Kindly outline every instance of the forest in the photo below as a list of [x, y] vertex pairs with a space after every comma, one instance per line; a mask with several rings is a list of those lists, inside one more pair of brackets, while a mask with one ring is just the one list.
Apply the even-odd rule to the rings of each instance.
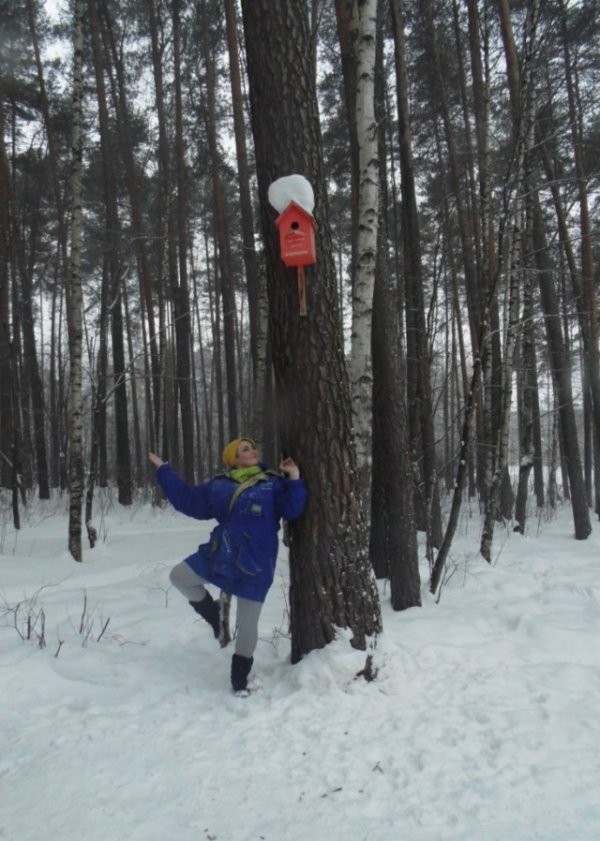
[[[380, 625], [374, 578], [389, 578], [394, 610], [419, 605], [418, 534], [424, 535], [433, 594], [440, 591], [462, 503], [470, 498], [481, 514], [481, 554], [490, 562], [497, 525], [523, 533], [535, 512], [566, 502], [572, 509], [574, 538], [585, 541], [600, 510], [600, 376], [597, 317], [600, 183], [600, 4], [593, 0], [144, 0], [2, 0], [0, 12], [0, 504], [15, 526], [32, 498], [69, 497], [69, 550], [80, 562], [84, 537], [94, 546], [94, 494], [111, 490], [122, 507], [139, 498], [160, 502], [146, 453], [157, 451], [191, 484], [219, 471], [222, 446], [243, 433], [256, 437], [269, 464], [289, 453], [299, 463], [311, 496], [306, 516], [290, 527], [291, 604], [293, 660], [333, 639], [335, 627], [350, 627], [358, 648]], [[268, 188], [278, 178], [297, 173], [308, 179], [315, 193], [316, 263], [306, 267], [307, 315], [299, 313], [296, 269], [283, 265]]]

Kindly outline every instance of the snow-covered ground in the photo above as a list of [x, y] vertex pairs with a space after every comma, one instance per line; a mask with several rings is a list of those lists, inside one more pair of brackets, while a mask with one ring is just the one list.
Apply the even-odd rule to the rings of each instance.
[[[594, 841], [600, 837], [600, 526], [586, 542], [575, 542], [567, 509], [551, 521], [532, 522], [530, 536], [498, 531], [494, 567], [478, 558], [478, 518], [466, 519], [454, 547], [451, 576], [437, 605], [427, 593], [424, 568], [423, 607], [395, 615], [381, 585], [385, 628], [376, 648], [377, 681], [369, 684], [355, 677], [365, 660], [344, 638], [290, 666], [286, 610], [287, 570], [283, 550], [278, 575], [264, 608], [250, 698], [238, 699], [229, 692], [230, 649], [220, 650], [206, 627], [168, 583], [168, 569], [206, 537], [209, 528], [168, 510], [140, 506], [131, 512], [105, 501], [98, 546], [78, 565], [67, 556], [64, 503], [35, 504], [18, 535], [0, 523], [0, 835], [2, 841], [306, 841], [530, 841]], [[32, 641], [23, 640], [28, 614], [34, 624]], [[45, 649], [34, 637], [42, 632], [40, 610], [45, 616]]]

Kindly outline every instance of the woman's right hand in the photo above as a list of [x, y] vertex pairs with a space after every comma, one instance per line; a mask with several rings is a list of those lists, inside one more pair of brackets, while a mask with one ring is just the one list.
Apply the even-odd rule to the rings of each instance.
[[154, 466], [158, 468], [159, 467], [165, 463], [166, 462], [163, 462], [161, 458], [151, 451], [148, 455], [149, 459]]

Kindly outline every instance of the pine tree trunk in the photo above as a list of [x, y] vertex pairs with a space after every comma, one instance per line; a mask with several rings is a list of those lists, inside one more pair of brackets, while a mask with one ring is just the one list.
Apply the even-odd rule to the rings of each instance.
[[160, 438], [161, 393], [160, 366], [157, 335], [155, 320], [150, 268], [148, 256], [146, 229], [142, 207], [142, 192], [139, 186], [132, 146], [130, 120], [127, 98], [125, 73], [122, 61], [115, 42], [114, 26], [107, 0], [96, 0], [101, 15], [108, 52], [107, 59], [107, 71], [110, 77], [119, 133], [120, 149], [124, 166], [125, 180], [130, 201], [132, 232], [136, 252], [138, 275], [142, 303], [148, 323], [152, 388], [147, 393], [147, 399], [152, 402], [152, 411], [147, 420], [149, 427], [149, 445], [152, 450], [158, 449]]
[[[15, 337], [13, 354], [19, 350], [19, 331], [22, 335], [22, 352], [18, 353], [18, 358], [22, 358], [22, 387], [16, 392], [22, 396], [24, 437], [33, 432], [34, 459], [39, 499], [49, 499], [48, 463], [45, 436], [45, 409], [43, 383], [39, 368], [33, 309], [33, 280], [32, 275], [35, 259], [33, 254], [28, 261], [25, 252], [25, 246], [17, 218], [13, 221], [11, 234], [15, 267], [13, 316], [15, 323], [13, 329]], [[28, 488], [32, 482], [24, 477], [23, 484]], [[28, 409], [31, 404], [31, 419]], [[36, 239], [32, 234], [30, 242]], [[32, 451], [28, 445], [27, 452]]]
[[[200, 472], [201, 477], [206, 477], [213, 466], [214, 459], [213, 446], [213, 432], [212, 403], [209, 389], [204, 336], [200, 313], [198, 289], [197, 284], [194, 284], [195, 341], [198, 347], [198, 354], [200, 373], [200, 377], [195, 376], [194, 381], [201, 384], [201, 400], [196, 400], [196, 406], [202, 405], [204, 412], [204, 427], [199, 417], [199, 437], [200, 441], [199, 450], [201, 455]], [[204, 446], [201, 439], [205, 439]], [[209, 278], [206, 283], [211, 283]], [[203, 428], [203, 434], [200, 433]]]
[[136, 485], [141, 488], [145, 483], [147, 459], [146, 455], [148, 448], [142, 446], [142, 441], [140, 417], [140, 404], [138, 380], [138, 375], [136, 367], [136, 355], [134, 351], [134, 335], [129, 297], [126, 280], [122, 284], [123, 301], [125, 318], [125, 326], [128, 361], [127, 367], [130, 372], [131, 401], [130, 401], [132, 416], [135, 460], [134, 479]]
[[183, 125], [183, 110], [181, 76], [181, 33], [180, 10], [181, 0], [172, 0], [174, 64], [175, 108], [175, 152], [177, 191], [176, 215], [177, 223], [178, 266], [178, 286], [173, 290], [175, 321], [176, 349], [176, 365], [180, 403], [184, 477], [188, 483], [194, 484], [196, 470], [194, 448], [194, 429], [191, 391], [191, 319], [187, 263], [188, 242], [187, 227], [187, 192], [186, 183], [188, 175], [186, 167]]
[[[354, 647], [365, 648], [369, 637], [378, 632], [380, 625], [378, 594], [369, 561], [364, 516], [361, 507], [352, 438], [349, 384], [344, 359], [336, 274], [333, 260], [316, 93], [310, 57], [308, 21], [305, 8], [279, 0], [242, 0], [263, 234], [266, 248], [271, 327], [280, 437], [283, 451], [296, 459], [309, 489], [309, 502], [303, 518], [291, 525], [290, 570], [291, 576], [290, 599], [293, 662], [297, 662], [303, 655], [334, 640], [337, 628], [350, 628]], [[318, 267], [306, 269], [308, 313], [304, 319], [299, 316], [295, 271], [283, 269], [274, 218], [267, 196], [269, 185], [282, 175], [302, 172], [314, 188]], [[294, 86], [285, 82], [293, 76]]]
[[[567, 14], [564, 0], [560, 0], [561, 31], [563, 43], [565, 75], [569, 107], [569, 122], [571, 130], [578, 190], [580, 230], [582, 303], [585, 368], [590, 389], [594, 418], [594, 449], [597, 453], [600, 449], [600, 363], [598, 343], [597, 291], [595, 281], [595, 266], [593, 248], [594, 238], [590, 215], [588, 191], [588, 178], [585, 170], [583, 132], [580, 110], [577, 106], [576, 83], [577, 68], [573, 61], [569, 44], [569, 36], [567, 26]], [[595, 479], [595, 511], [600, 517], [600, 475], [596, 470]]]
[[441, 542], [442, 528], [439, 488], [436, 472], [436, 455], [432, 396], [431, 391], [430, 368], [423, 288], [419, 218], [416, 197], [404, 39], [404, 23], [399, 0], [393, 0], [392, 7], [395, 52], [402, 201], [402, 224], [407, 335], [407, 358], [409, 362], [409, 388], [408, 392], [409, 410], [412, 414], [413, 448], [420, 453], [422, 461], [421, 473], [424, 491], [421, 508], [427, 533], [429, 546], [439, 546]]
[[14, 426], [12, 386], [13, 374], [12, 370], [10, 304], [9, 287], [10, 281], [9, 270], [11, 245], [10, 240], [10, 173], [5, 144], [4, 101], [0, 96], [0, 487], [8, 488], [12, 487], [11, 453], [13, 442], [13, 430]]
[[214, 210], [214, 223], [218, 245], [219, 271], [219, 288], [222, 301], [223, 331], [226, 379], [227, 384], [228, 434], [229, 440], [239, 435], [238, 417], [238, 369], [236, 357], [236, 313], [230, 250], [230, 237], [223, 189], [220, 174], [221, 157], [218, 149], [215, 119], [215, 97], [214, 58], [210, 52], [207, 37], [207, 26], [204, 24], [203, 55], [206, 65], [207, 89], [207, 112], [206, 123], [211, 170]]
[[533, 211], [533, 241], [538, 273], [540, 292], [545, 321], [554, 381], [559, 405], [558, 411], [561, 434], [567, 468], [576, 539], [585, 539], [590, 535], [591, 529], [580, 456], [571, 384], [571, 368], [568, 355], [560, 325], [558, 305], [554, 286], [553, 267], [549, 261], [541, 211], [537, 197], [535, 197]]
[[83, 304], [81, 266], [83, 222], [82, 194], [83, 112], [84, 77], [83, 72], [83, 31], [84, 7], [83, 0], [75, 0], [74, 15], [74, 64], [72, 118], [71, 213], [71, 235], [68, 320], [69, 330], [70, 365], [68, 414], [68, 474], [70, 501], [69, 512], [69, 550], [75, 561], [82, 561], [81, 531], [82, 503], [84, 486], [83, 437], [82, 353], [83, 349]]
[[64, 452], [62, 443], [64, 426], [62, 402], [60, 398], [61, 392], [62, 374], [60, 344], [62, 307], [63, 299], [62, 291], [63, 287], [58, 282], [58, 264], [57, 266], [51, 300], [51, 322], [49, 363], [49, 420], [50, 442], [50, 485], [54, 488], [64, 488], [63, 475]]
[[515, 212], [515, 220], [510, 247], [510, 264], [508, 268], [509, 280], [509, 296], [504, 347], [504, 359], [497, 439], [493, 454], [493, 465], [491, 483], [489, 488], [480, 547], [481, 554], [490, 564], [495, 521], [499, 520], [502, 482], [507, 470], [512, 399], [513, 359], [519, 321], [519, 295], [521, 279], [522, 233], [522, 205], [518, 200]]
[[108, 328], [110, 321], [109, 305], [110, 293], [110, 280], [108, 270], [108, 263], [106, 256], [103, 263], [99, 326], [99, 343], [96, 385], [97, 394], [96, 398], [97, 404], [95, 415], [97, 426], [98, 453], [97, 480], [99, 486], [104, 488], [108, 487], [107, 409], [108, 363]]
[[[498, 0], [498, 9], [507, 70], [513, 124], [515, 133], [520, 130], [519, 126], [523, 118], [522, 107], [527, 105], [527, 119], [532, 118], [529, 110], [532, 106], [521, 95], [522, 80], [519, 60], [512, 29], [509, 3], [505, 0]], [[539, 401], [535, 384], [534, 398], [538, 406], [534, 408], [533, 425], [534, 451], [538, 454], [534, 461], [534, 485], [538, 506], [543, 505], [543, 475], [541, 457], [541, 434], [539, 412]], [[526, 24], [528, 31], [527, 39], [531, 50], [535, 40], [531, 34], [537, 27], [540, 5], [538, 0], [533, 0], [528, 9]], [[523, 59], [523, 68], [526, 73], [531, 96], [534, 96], [535, 86], [530, 78], [537, 68], [535, 58], [531, 55]], [[526, 189], [527, 197], [528, 214], [533, 214], [532, 196]]]
[[[259, 313], [259, 289], [261, 282], [254, 237], [254, 222], [250, 188], [250, 173], [248, 161], [239, 56], [235, 7], [233, 0], [225, 0], [226, 30], [228, 47], [234, 126], [241, 220], [242, 243], [248, 296], [253, 391], [252, 404], [255, 410], [253, 415], [256, 419], [256, 406], [264, 403], [264, 355], [261, 351], [266, 342], [266, 326]], [[262, 433], [262, 417], [251, 425], [255, 435]]]
[[[503, 20], [503, 33], [513, 119], [513, 142], [515, 149], [512, 168], [513, 173], [509, 188], [514, 197], [512, 210], [513, 226], [507, 269], [509, 284], [509, 296], [503, 370], [501, 378], [500, 406], [491, 413], [496, 419], [497, 438], [494, 449], [490, 449], [492, 472], [486, 503], [486, 512], [481, 541], [481, 554], [490, 563], [494, 524], [499, 513], [500, 483], [507, 466], [509, 429], [513, 371], [512, 359], [515, 345], [518, 315], [518, 296], [523, 247], [524, 225], [524, 213], [523, 194], [527, 194], [527, 188], [531, 157], [529, 150], [533, 144], [534, 82], [534, 63], [537, 48], [536, 37], [538, 10], [534, 3], [527, 14], [520, 67], [513, 68], [512, 64], [517, 59], [509, 21]], [[497, 258], [501, 265], [505, 260], [501, 252]]]
[[[412, 464], [410, 458], [406, 397], [406, 360], [403, 356], [403, 350], [400, 295], [388, 255], [388, 211], [386, 138], [380, 131], [378, 156], [381, 163], [380, 178], [380, 223], [378, 227], [378, 248], [373, 303], [372, 351], [373, 365], [373, 400], [372, 473], [370, 555], [374, 571], [378, 578], [389, 576], [392, 606], [395, 611], [421, 605], [417, 533], [414, 511]], [[383, 60], [383, 21], [378, 25], [375, 97], [375, 116], [379, 124], [384, 124], [386, 117], [384, 65]]]
[[358, 38], [359, 21], [357, 0], [334, 0], [344, 89], [344, 98], [348, 118], [349, 172], [350, 176], [351, 250], [349, 273], [352, 283], [355, 275], [356, 257], [358, 238], [358, 179], [360, 170], [356, 115], [357, 97], [357, 55], [356, 45]]
[[432, 0], [421, 0], [420, 7], [423, 13], [423, 23], [429, 61], [429, 69], [433, 93], [439, 105], [440, 118], [443, 125], [445, 141], [448, 153], [449, 177], [452, 194], [456, 207], [456, 223], [458, 228], [469, 319], [471, 345], [475, 354], [479, 353], [477, 342], [480, 329], [480, 322], [486, 294], [486, 289], [478, 287], [470, 242], [469, 230], [463, 197], [463, 187], [460, 176], [460, 166], [447, 97], [444, 84], [437, 43], [437, 34], [434, 24]]
[[36, 7], [34, 0], [26, 0], [28, 22], [34, 53], [40, 104], [45, 125], [53, 194], [55, 203], [58, 225], [57, 239], [58, 243], [58, 253], [57, 257], [60, 268], [61, 277], [66, 277], [68, 264], [67, 251], [67, 241], [68, 237], [67, 224], [65, 217], [65, 202], [59, 176], [59, 164], [57, 151], [54, 125], [51, 115], [37, 30]]
[[[120, 238], [120, 224], [117, 203], [118, 190], [113, 159], [115, 154], [110, 126], [104, 79], [98, 15], [95, 0], [90, 0], [90, 26], [97, 95], [102, 155], [105, 218], [105, 246], [107, 281], [109, 287], [110, 303], [107, 310], [110, 314], [113, 384], [112, 392], [115, 400], [114, 423], [116, 438], [116, 466], [119, 503], [127, 506], [133, 503], [133, 491], [130, 439], [128, 421], [128, 404], [126, 382], [126, 369], [123, 330], [122, 291], [122, 272]], [[105, 383], [99, 382], [99, 401], [107, 400], [108, 396]], [[99, 407], [98, 422], [102, 421]]]
[[536, 460], [541, 458], [541, 453], [536, 453], [534, 433], [534, 427], [536, 411], [539, 419], [539, 409], [537, 405], [537, 372], [533, 315], [533, 275], [531, 263], [532, 248], [530, 214], [528, 212], [527, 237], [525, 251], [526, 268], [523, 289], [523, 329], [520, 346], [520, 365], [518, 369], [519, 445], [519, 478], [515, 509], [516, 531], [525, 534], [529, 481], [530, 475]]

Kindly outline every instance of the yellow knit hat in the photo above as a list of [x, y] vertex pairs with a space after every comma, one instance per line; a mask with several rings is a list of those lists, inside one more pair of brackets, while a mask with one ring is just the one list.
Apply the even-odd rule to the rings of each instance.
[[222, 459], [224, 464], [230, 469], [235, 467], [238, 449], [241, 443], [245, 441], [249, 442], [253, 447], [257, 446], [255, 441], [251, 438], [247, 437], [237, 438], [227, 444], [222, 453]]

